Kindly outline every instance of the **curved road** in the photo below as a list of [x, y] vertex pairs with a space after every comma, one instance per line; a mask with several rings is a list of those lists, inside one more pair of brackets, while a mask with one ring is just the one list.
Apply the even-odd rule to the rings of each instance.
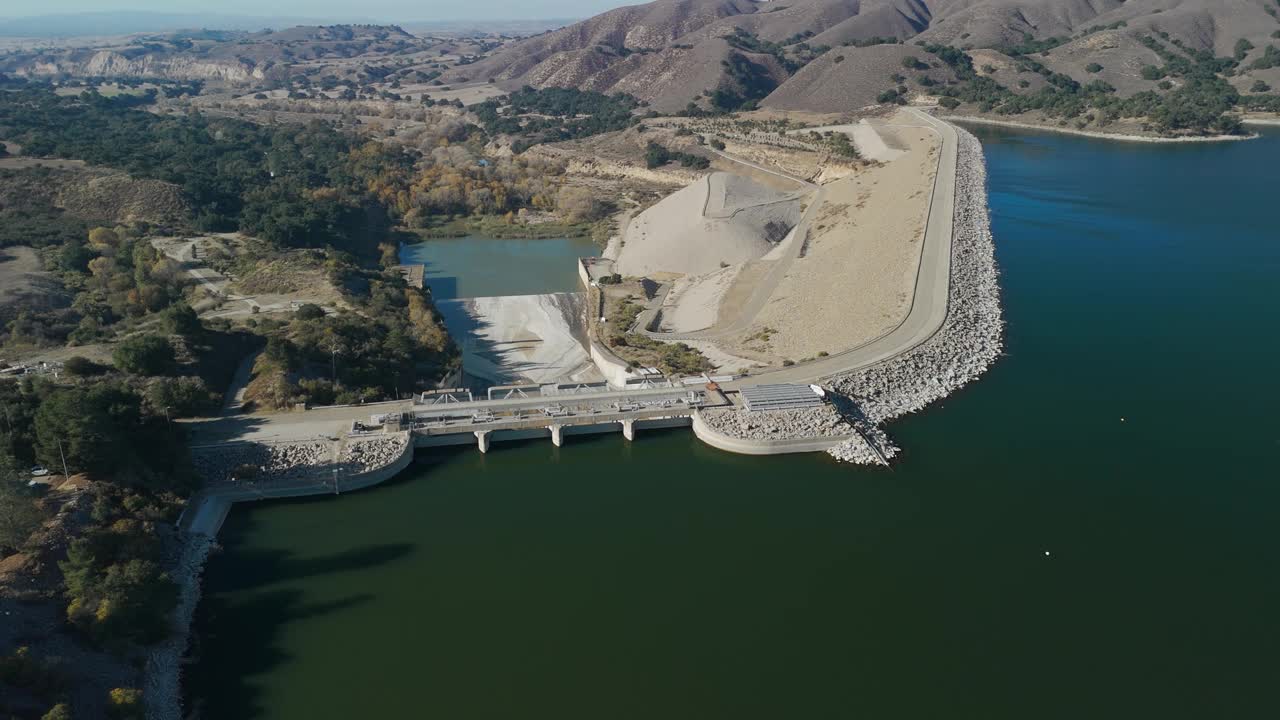
[[817, 360], [758, 374], [727, 384], [728, 388], [770, 383], [810, 382], [853, 371], [888, 360], [913, 349], [933, 336], [942, 325], [947, 315], [951, 260], [958, 149], [958, 138], [954, 127], [912, 107], [912, 111], [941, 136], [942, 146], [930, 206], [912, 304], [906, 319], [890, 332], [861, 346]]

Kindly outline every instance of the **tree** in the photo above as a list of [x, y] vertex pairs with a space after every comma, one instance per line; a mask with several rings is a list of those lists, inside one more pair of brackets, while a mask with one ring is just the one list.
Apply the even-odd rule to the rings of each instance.
[[104, 227], [96, 227], [91, 229], [88, 235], [89, 244], [95, 249], [102, 249], [114, 247], [119, 245], [120, 239], [116, 232], [112, 229]]
[[161, 315], [161, 325], [162, 331], [168, 334], [189, 337], [197, 336], [203, 329], [197, 313], [186, 302], [178, 302], [166, 309]]
[[141, 691], [133, 688], [115, 688], [110, 691], [108, 698], [108, 714], [111, 720], [142, 720], [144, 714], [143, 697]]
[[70, 375], [78, 377], [89, 377], [103, 374], [109, 368], [82, 356], [73, 356], [65, 361], [63, 365], [63, 370]]
[[71, 720], [73, 718], [70, 707], [67, 703], [58, 703], [52, 707], [49, 711], [42, 716], [41, 720]]
[[113, 362], [120, 370], [134, 374], [151, 376], [167, 374], [173, 371], [175, 364], [175, 355], [172, 347], [165, 338], [157, 335], [138, 335], [126, 339], [119, 344], [113, 353]]
[[1256, 93], [1265, 93], [1271, 91], [1271, 86], [1263, 80], [1256, 80], [1251, 87], [1251, 92]]
[[295, 314], [295, 319], [303, 321], [311, 321], [321, 319], [325, 317], [325, 311], [319, 306], [312, 303], [305, 303], [299, 307]]
[[671, 161], [671, 156], [669, 151], [664, 147], [655, 142], [651, 141], [647, 144], [645, 157], [646, 161], [646, 168], [653, 169], [665, 165]]
[[604, 209], [604, 205], [591, 189], [581, 186], [566, 186], [561, 189], [557, 196], [557, 208], [568, 222], [580, 222], [593, 221], [599, 218]]
[[197, 377], [164, 377], [152, 379], [146, 390], [145, 397], [148, 404], [156, 414], [163, 414], [167, 417], [195, 417], [214, 408], [215, 398], [201, 379]]
[[1098, 73], [1104, 69], [1102, 65], [1098, 63], [1094, 62], [1088, 64], [1085, 68], [1087, 72], [1092, 73]]
[[0, 453], [0, 551], [17, 550], [21, 548], [33, 532], [39, 527], [42, 517], [33, 500], [26, 490], [23, 478], [14, 459], [6, 453]]

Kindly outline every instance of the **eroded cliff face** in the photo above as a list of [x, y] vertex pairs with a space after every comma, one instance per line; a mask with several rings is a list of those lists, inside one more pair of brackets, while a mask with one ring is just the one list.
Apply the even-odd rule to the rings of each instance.
[[34, 77], [65, 74], [80, 77], [90, 76], [159, 78], [184, 81], [197, 80], [217, 80], [234, 83], [247, 83], [265, 78], [262, 69], [251, 64], [232, 60], [206, 60], [180, 55], [169, 57], [148, 54], [131, 58], [112, 50], [101, 50], [86, 56], [34, 57], [15, 59], [6, 70], [16, 75]]

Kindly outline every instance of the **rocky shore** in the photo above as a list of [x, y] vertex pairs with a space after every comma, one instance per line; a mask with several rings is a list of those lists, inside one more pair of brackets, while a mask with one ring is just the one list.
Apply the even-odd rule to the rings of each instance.
[[179, 589], [179, 600], [172, 619], [172, 631], [167, 639], [150, 649], [146, 661], [143, 689], [147, 720], [182, 720], [181, 668], [182, 660], [187, 648], [193, 616], [201, 594], [201, 574], [208, 556], [215, 543], [214, 539], [201, 534], [183, 533], [170, 561], [169, 574]]
[[217, 447], [193, 454], [193, 463], [197, 472], [211, 485], [230, 482], [236, 470], [245, 466], [252, 466], [258, 472], [254, 480], [259, 482], [296, 479], [312, 472], [318, 467], [332, 463], [334, 442], [330, 441], [308, 441], [299, 443], [283, 443], [271, 445], [255, 443], [243, 443]]
[[338, 462], [344, 474], [364, 473], [385, 467], [400, 458], [410, 440], [408, 433], [400, 433], [393, 435], [364, 440], [352, 440], [345, 445], [340, 453]]
[[709, 408], [701, 411], [702, 419], [713, 429], [731, 437], [750, 440], [768, 440], [831, 437], [845, 436], [855, 431], [836, 409], [828, 405], [813, 408], [748, 412], [727, 408]]
[[[955, 211], [947, 318], [937, 333], [926, 342], [904, 354], [883, 363], [832, 380], [832, 390], [853, 400], [858, 413], [872, 427], [921, 409], [975, 380], [992, 365], [1002, 350], [1003, 325], [996, 265], [987, 204], [985, 160], [980, 142], [963, 128], [957, 128], [958, 150]], [[829, 451], [835, 458], [858, 463], [866, 458], [865, 440], [857, 438]], [[896, 451], [889, 443], [880, 450]]]

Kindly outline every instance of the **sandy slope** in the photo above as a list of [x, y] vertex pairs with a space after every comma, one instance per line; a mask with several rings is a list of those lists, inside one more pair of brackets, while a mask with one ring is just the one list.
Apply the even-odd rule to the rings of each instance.
[[743, 177], [726, 173], [713, 173], [672, 194], [633, 218], [626, 228], [617, 267], [619, 272], [628, 276], [651, 276], [657, 273], [707, 274], [726, 266], [743, 263], [763, 256], [798, 222], [801, 212], [799, 194], [781, 193]]
[[[933, 131], [920, 127], [913, 117], [902, 112], [890, 121], [896, 140], [905, 145], [905, 152], [886, 164], [865, 168], [856, 174], [824, 186], [824, 201], [811, 225], [805, 255], [796, 259], [749, 331], [722, 344], [727, 352], [749, 355], [761, 351], [778, 358], [800, 360], [823, 351], [832, 353], [858, 346], [892, 330], [910, 310], [924, 224], [937, 161], [939, 142]], [[772, 331], [766, 344], [757, 336], [766, 327]]]

